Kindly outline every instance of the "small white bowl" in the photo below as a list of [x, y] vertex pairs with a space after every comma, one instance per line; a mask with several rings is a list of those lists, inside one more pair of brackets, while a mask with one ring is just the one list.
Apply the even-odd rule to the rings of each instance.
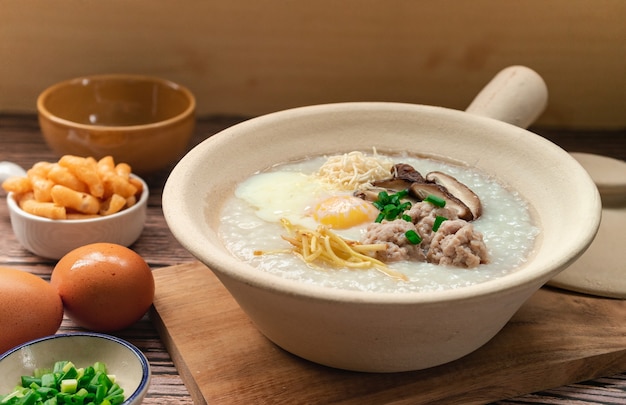
[[116, 381], [124, 391], [125, 399], [123, 405], [135, 405], [141, 403], [147, 392], [150, 383], [151, 371], [149, 363], [144, 354], [133, 345], [119, 338], [109, 335], [93, 333], [74, 333], [53, 335], [30, 341], [14, 348], [0, 356], [0, 394], [5, 395], [11, 392], [20, 382], [20, 377], [24, 375], [32, 375], [36, 368], [53, 368], [55, 361], [71, 360], [77, 367], [86, 367], [98, 361], [105, 363], [109, 373], [116, 375]]
[[30, 214], [21, 209], [18, 205], [12, 192], [7, 195], [7, 204], [9, 208], [11, 224], [17, 239], [26, 249], [39, 256], [52, 259], [59, 259], [72, 250], [84, 245], [100, 242], [116, 243], [124, 246], [128, 246], [135, 242], [141, 234], [145, 223], [149, 192], [147, 183], [137, 176], [133, 176], [142, 181], [143, 187], [142, 193], [136, 204], [115, 214], [96, 218], [82, 219], [54, 220]]

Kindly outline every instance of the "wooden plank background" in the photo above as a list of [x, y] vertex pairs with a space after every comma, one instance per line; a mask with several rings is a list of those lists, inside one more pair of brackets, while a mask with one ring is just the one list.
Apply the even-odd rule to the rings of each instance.
[[124, 72], [158, 75], [188, 86], [198, 97], [198, 115], [227, 114], [256, 115], [301, 105], [342, 101], [379, 100], [434, 104], [463, 110], [482, 86], [501, 68], [515, 64], [526, 64], [544, 76], [551, 92], [549, 106], [537, 123], [542, 126], [581, 129], [620, 129], [626, 126], [626, 2], [621, 0], [529, 0], [516, 2], [493, 0], [452, 1], [390, 0], [327, 0], [305, 1], [206, 0], [166, 1], [0, 0], [0, 112], [34, 112], [37, 93], [57, 81], [86, 74]]

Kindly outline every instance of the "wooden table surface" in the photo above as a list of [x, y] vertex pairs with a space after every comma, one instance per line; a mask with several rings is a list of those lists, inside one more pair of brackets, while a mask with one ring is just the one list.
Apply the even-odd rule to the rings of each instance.
[[[193, 404], [191, 397], [148, 315], [129, 329], [114, 334], [131, 342], [144, 352], [152, 366], [152, 381], [144, 404], [175, 405]], [[161, 192], [168, 174], [167, 170], [146, 178], [151, 190], [146, 226], [140, 238], [131, 248], [142, 255], [153, 269], [195, 261], [193, 257], [174, 239], [163, 218], [161, 207]], [[624, 373], [552, 389], [498, 402], [500, 404], [535, 404], [539, 403], [560, 404], [626, 404], [626, 369]], [[57, 159], [44, 143], [40, 133], [36, 117], [32, 115], [0, 115], [0, 160], [12, 161], [24, 167], [29, 167], [40, 160], [53, 161]], [[626, 131], [589, 131], [581, 132], [534, 128], [534, 132], [541, 134], [569, 151], [595, 153], [626, 160]], [[0, 207], [0, 265], [19, 268], [36, 274], [47, 280], [56, 262], [35, 256], [20, 246], [12, 232], [6, 203], [2, 200]], [[191, 147], [213, 134], [245, 119], [240, 117], [209, 117], [199, 120]], [[58, 333], [81, 330], [65, 317]], [[263, 403], [271, 403], [271, 398], [263, 398]], [[0, 191], [0, 196], [5, 197], [4, 191]], [[294, 397], [293, 402], [298, 404], [298, 399]]]

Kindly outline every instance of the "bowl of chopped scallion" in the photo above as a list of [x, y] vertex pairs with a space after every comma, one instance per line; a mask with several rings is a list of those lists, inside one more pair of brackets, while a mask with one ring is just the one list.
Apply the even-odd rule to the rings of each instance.
[[128, 405], [141, 403], [148, 389], [150, 378], [150, 366], [144, 354], [132, 344], [116, 337], [104, 334], [87, 332], [53, 335], [31, 341], [16, 347], [0, 356], [0, 405], [58, 405], [69, 404], [92, 405]]

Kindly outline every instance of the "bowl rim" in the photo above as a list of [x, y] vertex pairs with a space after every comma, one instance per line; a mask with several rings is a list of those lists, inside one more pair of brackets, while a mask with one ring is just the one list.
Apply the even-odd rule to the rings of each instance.
[[[38, 113], [53, 122], [64, 125], [86, 130], [100, 130], [109, 132], [136, 131], [157, 128], [170, 125], [183, 120], [194, 114], [196, 106], [196, 100], [194, 95], [188, 88], [173, 81], [159, 77], [148, 75], [138, 74], [110, 73], [108, 74], [98, 74], [81, 76], [69, 79], [53, 84], [42, 91], [37, 98], [36, 105]], [[182, 113], [168, 119], [146, 124], [130, 125], [110, 126], [86, 124], [80, 123], [56, 116], [46, 108], [45, 103], [49, 96], [60, 88], [86, 81], [94, 81], [96, 80], [125, 80], [149, 82], [156, 83], [182, 93], [188, 101], [188, 105]]]
[[131, 403], [141, 396], [143, 392], [147, 389], [150, 382], [151, 366], [145, 354], [133, 344], [121, 338], [115, 336], [102, 333], [92, 332], [73, 332], [71, 333], [60, 333], [37, 338], [23, 343], [7, 351], [0, 355], [0, 362], [15, 353], [25, 348], [48, 341], [58, 339], [64, 339], [77, 337], [81, 337], [106, 340], [111, 341], [120, 345], [130, 351], [139, 362], [141, 366], [142, 372], [141, 380], [138, 386], [124, 401], [122, 405]]
[[10, 211], [21, 217], [25, 220], [45, 223], [66, 224], [89, 224], [102, 222], [113, 219], [132, 215], [141, 210], [143, 206], [147, 206], [147, 202], [149, 197], [149, 188], [145, 180], [138, 176], [131, 173], [131, 176], [135, 178], [141, 182], [143, 187], [139, 200], [132, 206], [110, 215], [81, 219], [53, 219], [35, 215], [27, 212], [20, 208], [15, 198], [14, 192], [8, 192], [6, 199]]
[[[406, 111], [421, 111], [441, 122], [445, 119], [456, 119], [467, 125], [487, 126], [509, 134], [513, 137], [525, 137], [525, 141], [560, 154], [568, 160], [579, 181], [585, 183], [590, 190], [595, 189], [595, 195], [590, 196], [590, 200], [597, 209], [590, 213], [589, 233], [582, 236], [577, 235], [575, 242], [577, 248], [590, 244], [600, 224], [601, 210], [600, 198], [594, 183], [586, 171], [560, 147], [546, 139], [523, 128], [491, 118], [443, 107], [408, 103], [367, 102], [346, 102], [312, 105], [275, 112], [247, 120], [223, 130], [197, 145], [182, 158], [171, 172], [163, 190], [163, 211], [167, 224], [177, 240], [193, 255], [214, 271], [219, 277], [220, 273], [251, 286], [287, 295], [298, 295], [314, 300], [323, 300], [333, 302], [357, 302], [375, 305], [411, 305], [418, 302], [436, 305], [441, 303], [462, 300], [476, 300], [516, 291], [528, 291], [528, 285], [534, 285], [538, 288], [550, 279], [559, 267], [563, 268], [575, 261], [583, 252], [575, 252], [575, 248], [569, 254], [528, 269], [529, 261], [523, 265], [525, 271], [517, 271], [505, 276], [468, 286], [444, 290], [413, 293], [365, 292], [331, 288], [303, 283], [298, 280], [292, 280], [264, 272], [255, 271], [254, 267], [242, 261], [226, 251], [224, 246], [216, 246], [203, 235], [192, 234], [187, 223], [177, 223], [173, 217], [181, 212], [179, 195], [184, 195], [184, 183], [193, 183], [190, 174], [207, 159], [202, 157], [204, 150], [214, 143], [224, 143], [239, 133], [256, 127], [274, 124], [286, 116], [297, 114], [299, 118], [310, 114], [339, 113], [356, 109], [402, 109]], [[202, 237], [203, 246], [194, 236]]]

